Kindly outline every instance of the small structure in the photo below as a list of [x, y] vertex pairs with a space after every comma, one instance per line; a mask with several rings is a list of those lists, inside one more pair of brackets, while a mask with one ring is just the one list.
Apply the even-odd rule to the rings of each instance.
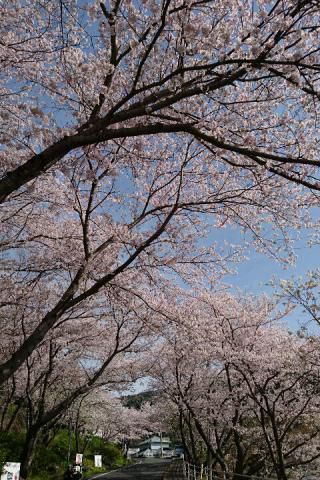
[[149, 438], [141, 442], [137, 445], [139, 449], [138, 456], [149, 457], [153, 457], [164, 456], [164, 454], [170, 450], [171, 443], [169, 437], [162, 437], [154, 435]]
[[138, 456], [136, 455], [138, 454], [140, 449], [138, 448], [140, 447], [128, 447], [127, 452], [126, 451], [127, 458], [130, 458], [134, 456]]

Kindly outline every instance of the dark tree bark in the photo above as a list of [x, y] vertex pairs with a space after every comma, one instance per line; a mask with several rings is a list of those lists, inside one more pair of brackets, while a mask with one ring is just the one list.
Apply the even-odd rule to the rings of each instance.
[[30, 469], [32, 462], [38, 438], [40, 431], [40, 427], [39, 429], [37, 425], [28, 430], [20, 461], [21, 463], [20, 472], [20, 476], [21, 480], [26, 480], [30, 472]]

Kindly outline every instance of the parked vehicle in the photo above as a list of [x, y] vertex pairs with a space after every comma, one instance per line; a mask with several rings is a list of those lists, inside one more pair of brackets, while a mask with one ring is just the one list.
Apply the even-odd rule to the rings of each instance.
[[174, 456], [174, 450], [169, 448], [163, 448], [162, 458], [173, 458]]
[[137, 456], [141, 458], [142, 456], [142, 458], [146, 458], [153, 457], [154, 455], [154, 453], [150, 450], [148, 449], [138, 453]]

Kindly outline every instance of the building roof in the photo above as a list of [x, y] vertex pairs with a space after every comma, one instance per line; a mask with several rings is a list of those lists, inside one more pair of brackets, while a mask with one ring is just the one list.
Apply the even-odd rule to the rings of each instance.
[[[161, 440], [160, 436], [157, 436], [155, 435], [151, 437], [146, 439], [139, 443], [138, 442], [138, 446], [142, 446], [147, 445], [153, 443], [157, 443], [161, 444]], [[170, 444], [170, 438], [168, 437], [162, 437], [162, 444]]]

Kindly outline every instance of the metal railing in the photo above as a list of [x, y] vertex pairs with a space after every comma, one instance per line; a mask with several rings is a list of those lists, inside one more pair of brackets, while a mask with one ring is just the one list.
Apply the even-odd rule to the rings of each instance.
[[[194, 465], [185, 461], [183, 462], [184, 476], [186, 480], [230, 480], [235, 474], [231, 473], [221, 473], [218, 475], [206, 466], [202, 465]], [[277, 480], [276, 477], [264, 476], [260, 476], [240, 474], [236, 474], [236, 479], [247, 480]], [[305, 473], [299, 475], [299, 480], [311, 480], [320, 479], [320, 471], [316, 475], [314, 472], [309, 474]]]
[[[222, 473], [218, 475], [206, 466], [202, 465], [198, 466], [184, 461], [184, 472], [186, 480], [227, 480], [231, 478], [234, 474], [229, 475], [225, 473]], [[237, 479], [246, 480], [250, 479], [251, 480], [276, 480], [276, 477], [258, 477], [253, 475], [237, 474]]]
[[[234, 476], [239, 480], [277, 480], [275, 476], [259, 476], [242, 474], [226, 473], [220, 473], [218, 474], [211, 469], [204, 465], [196, 465], [189, 463], [184, 460], [183, 463], [183, 471], [185, 480], [230, 480]], [[313, 472], [305, 473], [300, 472], [299, 477], [298, 475], [299, 480], [311, 480], [320, 479], [320, 472], [316, 473]]]

